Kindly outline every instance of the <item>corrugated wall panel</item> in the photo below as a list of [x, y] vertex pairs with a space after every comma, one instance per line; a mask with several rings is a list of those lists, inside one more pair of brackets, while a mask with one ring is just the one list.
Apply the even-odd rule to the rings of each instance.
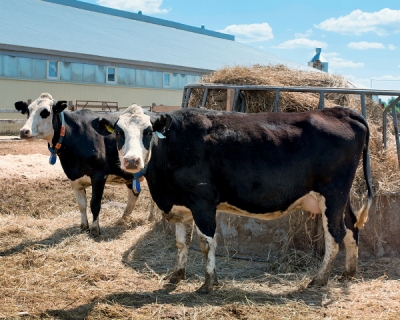
[[26, 101], [30, 99], [34, 100], [39, 97], [41, 93], [46, 92], [50, 93], [55, 100], [62, 100], [73, 101], [74, 105], [76, 100], [114, 101], [118, 102], [119, 107], [123, 108], [129, 106], [133, 103], [143, 106], [149, 106], [153, 103], [176, 106], [181, 105], [183, 90], [172, 90], [145, 88], [131, 88], [111, 86], [83, 85], [49, 82], [16, 80], [8, 79], [0, 79], [0, 95], [2, 98], [0, 102], [0, 111], [10, 110], [14, 110], [14, 103], [21, 100]]

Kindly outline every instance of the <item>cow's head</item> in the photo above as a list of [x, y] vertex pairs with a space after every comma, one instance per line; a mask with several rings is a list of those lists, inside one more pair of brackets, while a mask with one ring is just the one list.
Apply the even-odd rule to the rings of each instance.
[[139, 171], [144, 168], [151, 156], [151, 142], [154, 138], [153, 136], [154, 124], [158, 122], [161, 116], [159, 117], [152, 114], [145, 114], [141, 106], [133, 105], [128, 107], [124, 113], [120, 115], [117, 121], [113, 123], [103, 118], [99, 118], [92, 122], [92, 125], [97, 132], [105, 136], [115, 132], [116, 136], [118, 152], [121, 165], [121, 169], [134, 173]]
[[27, 140], [42, 139], [51, 142], [54, 132], [52, 120], [54, 113], [58, 113], [64, 110], [67, 106], [66, 101], [61, 101], [55, 102], [50, 94], [46, 93], [42, 93], [39, 98], [38, 98], [29, 105], [25, 102], [21, 101], [15, 103], [15, 108], [23, 114], [27, 114], [28, 118], [25, 124], [20, 130], [20, 137]]

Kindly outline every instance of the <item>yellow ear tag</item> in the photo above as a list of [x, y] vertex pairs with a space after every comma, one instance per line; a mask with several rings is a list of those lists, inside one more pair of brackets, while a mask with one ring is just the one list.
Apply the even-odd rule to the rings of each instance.
[[108, 132], [113, 133], [115, 131], [114, 128], [113, 129], [110, 125], [106, 125], [106, 128]]

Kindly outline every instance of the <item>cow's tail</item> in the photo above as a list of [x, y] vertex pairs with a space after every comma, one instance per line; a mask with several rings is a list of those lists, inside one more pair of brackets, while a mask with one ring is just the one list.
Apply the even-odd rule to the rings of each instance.
[[363, 168], [364, 176], [366, 183], [368, 194], [367, 200], [363, 205], [361, 209], [356, 214], [357, 220], [354, 226], [359, 229], [363, 229], [365, 224], [368, 220], [368, 216], [369, 210], [372, 204], [373, 196], [371, 181], [371, 177], [369, 161], [369, 141], [370, 135], [368, 125], [365, 120], [365, 124], [367, 129], [367, 133], [364, 147], [363, 152]]

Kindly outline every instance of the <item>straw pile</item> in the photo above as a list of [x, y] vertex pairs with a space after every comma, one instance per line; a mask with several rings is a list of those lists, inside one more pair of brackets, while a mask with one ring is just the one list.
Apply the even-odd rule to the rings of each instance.
[[[251, 67], [238, 66], [220, 69], [213, 73], [203, 76], [201, 83], [244, 85], [298, 86], [338, 87], [355, 88], [345, 77], [320, 72], [293, 70], [282, 65], [268, 66], [255, 65]], [[382, 106], [372, 101], [371, 97], [366, 97], [367, 111], [367, 117], [370, 128], [370, 148], [371, 168], [374, 193], [378, 195], [389, 195], [400, 191], [399, 181], [400, 177], [400, 171], [398, 167], [396, 146], [392, 126], [388, 135], [387, 149], [383, 151], [382, 142]], [[315, 93], [289, 92], [280, 92], [279, 111], [288, 112], [299, 112], [318, 108], [319, 94]], [[245, 112], [252, 113], [273, 111], [275, 96], [274, 91], [244, 91], [246, 106]], [[360, 95], [338, 94], [325, 94], [325, 108], [341, 105], [349, 107], [361, 112]], [[210, 90], [205, 108], [225, 111], [227, 97], [226, 90]], [[353, 201], [360, 201], [366, 193], [365, 184], [361, 164], [358, 169], [352, 190], [351, 197]], [[195, 107], [201, 105], [203, 89], [193, 90], [188, 106]]]

